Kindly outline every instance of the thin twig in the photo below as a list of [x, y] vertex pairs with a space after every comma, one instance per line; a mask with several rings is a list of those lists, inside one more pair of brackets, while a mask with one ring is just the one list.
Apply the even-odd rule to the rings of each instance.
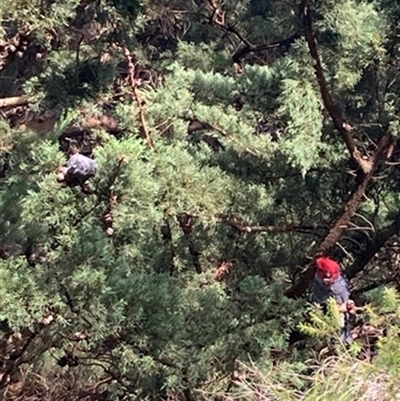
[[352, 255], [338, 242], [335, 244], [350, 258], [353, 263], [354, 261], [354, 259]]
[[356, 213], [354, 215], [360, 218], [366, 222], [366, 223], [370, 225], [371, 229], [371, 230], [375, 232], [375, 228], [372, 222], [370, 221], [365, 217], [360, 214]]
[[230, 226], [240, 232], [253, 233], [267, 232], [272, 233], [287, 233], [295, 231], [303, 232], [321, 229], [325, 230], [329, 227], [317, 225], [304, 225], [300, 224], [290, 223], [284, 226], [275, 226], [255, 225], [251, 225], [247, 224], [236, 217], [219, 216], [218, 221], [219, 223]]
[[138, 89], [137, 85], [137, 81], [135, 77], [135, 66], [132, 59], [132, 56], [127, 48], [124, 49], [124, 54], [126, 58], [128, 65], [128, 74], [129, 82], [132, 88], [133, 93], [139, 110], [139, 117], [141, 125], [142, 134], [146, 140], [148, 145], [150, 149], [155, 149], [151, 138], [150, 133], [145, 116], [144, 108], [145, 102], [142, 98]]
[[80, 60], [80, 51], [81, 45], [83, 41], [84, 37], [84, 36], [81, 32], [81, 36], [77, 44], [76, 55], [75, 74], [75, 83], [77, 88], [79, 85], [79, 78]]

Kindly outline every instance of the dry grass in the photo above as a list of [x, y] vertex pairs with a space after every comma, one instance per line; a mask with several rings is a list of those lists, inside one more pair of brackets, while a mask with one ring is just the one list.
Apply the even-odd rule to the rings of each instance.
[[302, 380], [307, 389], [302, 391], [291, 389], [279, 382], [276, 375], [273, 371], [263, 373], [255, 366], [243, 366], [243, 373], [237, 382], [235, 391], [226, 395], [226, 399], [238, 401], [353, 401], [387, 401], [400, 400], [400, 383], [399, 378], [377, 368], [367, 361], [361, 361], [348, 354], [337, 357], [332, 357], [326, 360], [321, 364], [315, 361], [310, 363], [309, 367], [314, 368], [314, 373], [309, 376], [296, 375], [292, 381]]

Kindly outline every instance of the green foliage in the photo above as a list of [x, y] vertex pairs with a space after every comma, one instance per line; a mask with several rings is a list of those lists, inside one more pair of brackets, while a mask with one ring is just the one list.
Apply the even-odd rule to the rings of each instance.
[[375, 3], [367, 2], [361, 2], [349, 0], [342, 1], [329, 1], [324, 4], [321, 10], [325, 17], [321, 25], [321, 29], [326, 32], [334, 33], [335, 37], [334, 49], [335, 53], [330, 55], [328, 59], [330, 63], [336, 60], [335, 65], [335, 86], [339, 89], [353, 89], [356, 84], [360, 81], [364, 70], [368, 65], [374, 63], [377, 57], [383, 57], [385, 50], [382, 45], [385, 39], [387, 22], [384, 15], [377, 12]]
[[291, 162], [301, 166], [303, 175], [313, 166], [317, 159], [315, 155], [320, 150], [321, 146], [320, 140], [323, 121], [322, 112], [322, 102], [314, 87], [308, 82], [285, 79], [283, 82], [283, 89], [281, 97], [282, 106], [279, 111], [282, 115], [287, 115], [288, 120], [287, 127], [287, 131], [281, 148]]
[[343, 316], [340, 312], [337, 305], [336, 301], [332, 298], [330, 298], [327, 303], [327, 311], [326, 313], [320, 308], [313, 310], [311, 310], [309, 315], [310, 323], [300, 323], [299, 327], [302, 331], [308, 335], [318, 338], [325, 338], [329, 336], [336, 336], [339, 332], [341, 327], [343, 327]]
[[203, 43], [197, 44], [185, 42], [179, 42], [176, 57], [177, 60], [180, 65], [189, 69], [198, 70], [205, 72], [212, 71], [213, 69], [217, 70], [223, 70], [230, 67], [229, 55], [226, 52], [216, 49], [216, 45], [212, 43], [211, 44]]
[[[398, 335], [396, 341], [393, 337], [385, 341], [385, 345], [390, 343], [391, 346], [381, 346], [379, 356], [373, 362], [361, 361], [349, 353], [345, 353], [322, 361], [308, 361], [308, 366], [297, 366], [277, 365], [272, 369], [264, 370], [254, 366], [242, 366], [238, 389], [232, 394], [240, 400], [250, 399], [255, 400], [270, 399], [282, 401], [295, 400], [319, 401], [326, 400], [351, 400], [355, 398], [366, 401], [372, 399], [382, 401], [395, 399], [398, 394], [399, 385], [398, 366], [398, 355], [392, 353], [398, 349], [399, 342]], [[291, 377], [290, 384], [286, 384], [284, 380], [284, 373], [289, 373]], [[300, 382], [298, 388], [293, 387], [296, 382]], [[390, 363], [386, 367], [385, 363]]]
[[[4, 373], [10, 376], [2, 397], [15, 382], [33, 383], [43, 399], [76, 399], [92, 395], [103, 399], [162, 400], [217, 399], [229, 390], [242, 400], [392, 400], [399, 384], [399, 295], [393, 288], [378, 288], [367, 294], [366, 320], [388, 334], [378, 340], [378, 355], [371, 364], [356, 358], [365, 347], [357, 341], [350, 350], [337, 349], [338, 355], [311, 360], [321, 344], [338, 335], [343, 319], [332, 299], [327, 313], [284, 295], [344, 211], [361, 178], [323, 102], [310, 51], [304, 37], [296, 1], [225, 1], [81, 1], [72, 0], [31, 2], [1, 1], [0, 97], [28, 94], [29, 106], [0, 108], [0, 326], [4, 355]], [[387, 125], [397, 137], [400, 90], [396, 28], [400, 9], [396, 2], [340, 0], [310, 3], [315, 39], [329, 91], [340, 113], [352, 123], [350, 134], [359, 148], [372, 155]], [[392, 157], [379, 165], [374, 180], [332, 253], [343, 261], [352, 258], [353, 286], [363, 289], [397, 279], [390, 243], [398, 233], [398, 155], [395, 148]], [[65, 136], [72, 134], [100, 167], [90, 182], [93, 194], [76, 187], [62, 188], [56, 180], [56, 168], [66, 164]], [[362, 270], [370, 253], [386, 257], [366, 274]], [[125, 48], [132, 52], [136, 82], [129, 80]], [[112, 231], [106, 229], [105, 214], [112, 212]], [[41, 319], [50, 312], [55, 319], [47, 326]], [[76, 361], [63, 368], [59, 363], [67, 356]], [[57, 123], [41, 129], [49, 114]], [[21, 358], [11, 359], [10, 353], [24, 348]], [[306, 339], [297, 340], [299, 326]], [[52, 387], [57, 395], [41, 392]]]

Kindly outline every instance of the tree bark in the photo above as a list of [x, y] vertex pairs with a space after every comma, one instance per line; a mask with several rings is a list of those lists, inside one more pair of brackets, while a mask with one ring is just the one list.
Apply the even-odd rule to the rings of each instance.
[[[344, 211], [334, 225], [318, 248], [315, 257], [328, 254], [340, 239], [344, 231], [354, 215], [362, 201], [365, 191], [373, 180], [373, 176], [384, 153], [392, 139], [391, 133], [387, 132], [380, 140], [377, 150], [371, 159], [372, 163], [371, 171], [363, 177], [362, 181], [356, 189], [345, 206]], [[316, 268], [314, 262], [312, 262], [306, 266], [305, 270], [298, 282], [288, 289], [285, 295], [291, 298], [295, 298], [301, 296], [307, 289], [315, 273]]]

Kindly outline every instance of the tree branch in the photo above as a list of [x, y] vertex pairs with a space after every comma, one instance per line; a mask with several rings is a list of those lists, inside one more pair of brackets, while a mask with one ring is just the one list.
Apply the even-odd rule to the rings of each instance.
[[154, 148], [153, 142], [151, 138], [150, 133], [145, 116], [144, 110], [144, 106], [145, 102], [142, 98], [139, 91], [137, 86], [137, 82], [135, 76], [135, 66], [132, 59], [132, 56], [127, 48], [124, 49], [124, 54], [127, 60], [128, 64], [128, 74], [129, 82], [132, 88], [134, 95], [139, 111], [139, 117], [141, 125], [141, 129], [143, 137], [145, 138], [150, 149]]
[[237, 30], [234, 25], [228, 24], [225, 23], [225, 14], [220, 7], [212, 0], [208, 0], [208, 3], [211, 8], [211, 15], [202, 15], [208, 20], [211, 25], [214, 24], [227, 33], [232, 33], [238, 38], [242, 45], [232, 56], [232, 61], [236, 63], [240, 62], [243, 57], [250, 53], [255, 53], [269, 50], [281, 47], [289, 47], [297, 39], [301, 37], [301, 33], [295, 33], [287, 38], [269, 43], [258, 45], [254, 45]]
[[0, 108], [9, 107], [14, 107], [18, 106], [27, 105], [28, 103], [28, 96], [24, 95], [20, 96], [4, 98], [0, 98]]
[[328, 84], [324, 75], [323, 69], [320, 58], [318, 53], [316, 41], [312, 29], [312, 19], [310, 13], [310, 9], [308, 5], [308, 0], [302, 0], [300, 10], [302, 18], [305, 38], [309, 48], [310, 54], [313, 60], [315, 72], [323, 102], [332, 120], [335, 127], [344, 141], [351, 155], [365, 174], [366, 174], [371, 170], [372, 166], [371, 162], [363, 158], [361, 153], [357, 147], [351, 132], [352, 128], [349, 124], [345, 122], [337, 106], [334, 102], [328, 88]]
[[378, 231], [374, 241], [368, 246], [366, 250], [362, 252], [352, 265], [346, 270], [346, 276], [350, 279], [355, 277], [358, 273], [362, 271], [365, 267], [380, 249], [395, 235], [400, 233], [400, 214], [396, 216], [396, 217], [393, 223], [379, 231]]
[[[377, 169], [380, 161], [385, 155], [385, 153], [394, 139], [389, 130], [385, 134], [381, 139], [373, 156], [368, 160], [364, 160], [356, 146], [353, 138], [350, 133], [348, 126], [343, 119], [330, 94], [327, 82], [324, 75], [315, 40], [312, 29], [312, 23], [307, 0], [301, 0], [301, 14], [303, 21], [304, 29], [304, 33], [314, 64], [315, 71], [323, 100], [324, 104], [330, 115], [336, 128], [339, 132], [352, 156], [360, 167], [364, 174], [360, 183], [346, 204], [343, 212], [318, 248], [315, 256], [328, 254], [340, 239], [344, 231], [347, 227], [362, 201], [364, 195], [366, 190], [373, 180], [373, 175]], [[290, 288], [286, 292], [286, 296], [291, 297], [299, 297], [306, 291], [315, 273], [315, 266], [314, 261], [305, 266], [305, 270], [299, 280]]]
[[[373, 175], [378, 166], [381, 159], [384, 155], [389, 143], [391, 143], [392, 137], [391, 133], [388, 131], [381, 139], [378, 144], [378, 147], [371, 159], [372, 166], [370, 172], [365, 175], [345, 206], [344, 211], [334, 225], [318, 248], [315, 256], [328, 254], [340, 239], [344, 231], [347, 227], [362, 201], [365, 191], [373, 180]], [[307, 289], [315, 273], [315, 266], [314, 262], [312, 262], [306, 266], [303, 274], [297, 283], [287, 290], [286, 296], [292, 298], [301, 296]]]
[[295, 33], [287, 38], [276, 41], [269, 43], [258, 45], [248, 45], [246, 44], [235, 52], [232, 57], [233, 62], [237, 63], [238, 62], [249, 53], [255, 53], [263, 51], [267, 51], [281, 47], [285, 47], [287, 48], [295, 42], [295, 40], [301, 37], [301, 34]]
[[296, 231], [303, 232], [309, 230], [309, 231], [321, 229], [326, 230], [330, 227], [314, 224], [306, 225], [292, 223], [284, 226], [275, 226], [255, 225], [255, 226], [247, 224], [236, 217], [232, 216], [219, 216], [219, 223], [230, 226], [240, 232], [253, 233], [267, 232], [270, 233], [283, 233]]
[[392, 276], [387, 278], [382, 281], [371, 283], [362, 288], [358, 288], [352, 291], [353, 296], [355, 295], [362, 294], [373, 289], [377, 288], [382, 285], [391, 283], [395, 281], [396, 281], [397, 277], [396, 276]]

